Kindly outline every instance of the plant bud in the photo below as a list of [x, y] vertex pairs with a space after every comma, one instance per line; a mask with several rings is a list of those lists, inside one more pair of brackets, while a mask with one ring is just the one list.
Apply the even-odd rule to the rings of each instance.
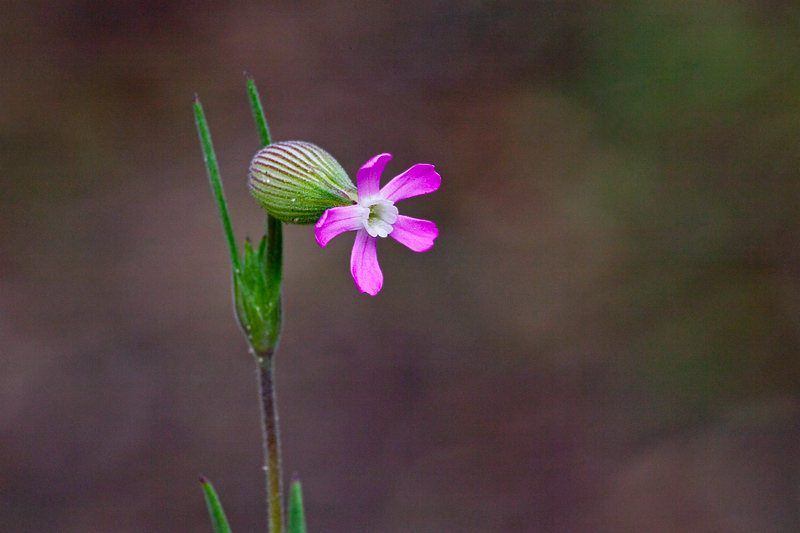
[[357, 190], [340, 164], [329, 154], [314, 144], [301, 141], [286, 141], [269, 145], [256, 154], [250, 165], [249, 186], [252, 194], [265, 210], [274, 217], [287, 223], [310, 224], [317, 222], [324, 212], [333, 207], [352, 205], [357, 201]]

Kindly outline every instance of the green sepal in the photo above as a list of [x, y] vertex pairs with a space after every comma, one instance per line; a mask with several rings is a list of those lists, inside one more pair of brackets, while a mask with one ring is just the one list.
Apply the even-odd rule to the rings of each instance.
[[291, 484], [288, 506], [288, 516], [287, 533], [306, 533], [306, 527], [301, 484], [299, 479], [295, 477]]
[[231, 533], [231, 529], [229, 525], [220, 501], [212, 485], [204, 476], [200, 476], [200, 480], [204, 495], [205, 500], [208, 508], [214, 533]]
[[281, 323], [280, 264], [275, 268], [275, 261], [268, 261], [270, 251], [280, 250], [280, 245], [268, 249], [266, 236], [261, 240], [257, 253], [248, 238], [245, 243], [243, 261], [239, 270], [234, 273], [234, 295], [237, 317], [244, 333], [256, 354], [265, 355], [273, 353], [277, 346], [279, 340]]

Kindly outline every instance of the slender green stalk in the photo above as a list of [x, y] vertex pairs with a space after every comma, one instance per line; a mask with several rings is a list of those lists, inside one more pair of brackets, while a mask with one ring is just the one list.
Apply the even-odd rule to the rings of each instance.
[[[274, 331], [278, 332], [274, 345], [264, 353], [256, 354], [261, 402], [262, 424], [262, 432], [264, 444], [265, 468], [270, 533], [285, 533], [285, 524], [283, 502], [283, 481], [276, 392], [274, 381], [274, 356], [279, 338], [281, 314], [279, 312]], [[265, 268], [266, 278], [272, 287], [277, 288], [277, 305], [282, 306], [280, 291], [282, 276], [282, 223], [267, 213], [266, 263]], [[269, 130], [254, 79], [246, 73], [245, 78], [252, 111], [256, 127], [262, 147], [269, 145], [271, 141]]]
[[267, 273], [267, 279], [271, 280], [279, 288], [281, 287], [282, 277], [282, 222], [272, 216], [268, 216], [267, 221], [267, 244], [266, 257], [267, 263], [266, 267]]
[[232, 265], [235, 273], [239, 271], [239, 256], [223, 192], [219, 170], [211, 139], [210, 133], [200, 100], [195, 95], [194, 106], [195, 118], [209, 180], [214, 194], [225, 234], [228, 241]]

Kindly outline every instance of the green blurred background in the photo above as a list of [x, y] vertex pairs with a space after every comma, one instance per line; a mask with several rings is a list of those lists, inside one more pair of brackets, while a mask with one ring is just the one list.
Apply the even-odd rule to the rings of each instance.
[[266, 530], [255, 371], [232, 315], [226, 248], [206, 178], [190, 106], [196, 92], [206, 107], [238, 236], [261, 237], [264, 216], [246, 189], [247, 166], [258, 147], [241, 71], [255, 75], [275, 140], [305, 139], [329, 150], [351, 174], [378, 152], [394, 153], [384, 180], [419, 162], [434, 163], [444, 179], [439, 193], [403, 202], [403, 213], [436, 221], [441, 233], [433, 250], [418, 255], [388, 239], [378, 245], [386, 286], [375, 299], [357, 293], [349, 273], [350, 235], [319, 249], [310, 227], [287, 227], [285, 234], [285, 327], [277, 367], [285, 468], [302, 474], [310, 532], [792, 532], [800, 529], [800, 11], [787, 0], [722, 2], [336, 1], [221, 2], [141, 0], [3, 1], [0, 10], [0, 530], [35, 532], [210, 531], [197, 474], [210, 476], [221, 494], [235, 532]]

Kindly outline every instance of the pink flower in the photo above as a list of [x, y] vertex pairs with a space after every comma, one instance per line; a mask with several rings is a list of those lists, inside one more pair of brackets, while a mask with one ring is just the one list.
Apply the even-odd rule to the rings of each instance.
[[315, 225], [315, 235], [318, 243], [323, 247], [336, 236], [347, 231], [357, 231], [351, 257], [351, 273], [360, 292], [365, 292], [373, 296], [379, 292], [383, 283], [383, 275], [378, 263], [376, 246], [378, 237], [390, 236], [415, 252], [429, 251], [438, 235], [438, 230], [433, 222], [400, 215], [394, 203], [403, 199], [436, 191], [441, 183], [441, 177], [430, 164], [417, 164], [394, 178], [382, 188], [379, 188], [380, 176], [392, 156], [385, 153], [375, 156], [363, 165], [357, 174], [358, 199], [356, 204], [327, 209]]

